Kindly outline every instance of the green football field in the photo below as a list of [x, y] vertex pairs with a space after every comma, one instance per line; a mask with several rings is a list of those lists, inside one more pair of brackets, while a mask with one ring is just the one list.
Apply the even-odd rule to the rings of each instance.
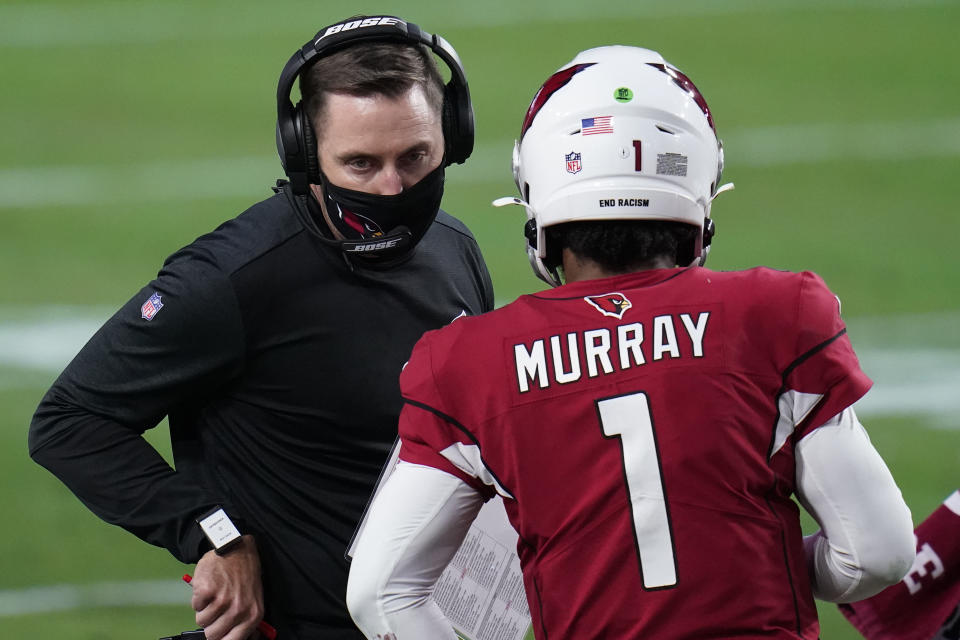
[[[955, 193], [960, 177], [960, 4], [952, 0], [674, 0], [609, 2], [487, 0], [471, 3], [427, 0], [357, 3], [290, 1], [116, 0], [0, 1], [0, 465], [3, 524], [0, 528], [0, 627], [7, 638], [149, 640], [193, 627], [188, 588], [178, 578], [189, 568], [91, 515], [59, 482], [28, 459], [26, 437], [30, 417], [45, 389], [100, 322], [155, 275], [165, 256], [263, 197], [281, 172], [274, 147], [276, 79], [288, 56], [321, 26], [354, 12], [394, 12], [446, 37], [457, 49], [468, 72], [477, 118], [477, 149], [466, 165], [449, 169], [444, 207], [469, 224], [486, 254], [500, 303], [541, 287], [525, 261], [522, 208], [493, 209], [490, 200], [514, 193], [510, 169], [511, 148], [527, 105], [540, 82], [581, 49], [604, 44], [634, 44], [658, 50], [696, 81], [715, 114], [735, 191], [719, 197], [712, 211], [718, 230], [709, 266], [726, 270], [757, 265], [818, 271], [842, 300], [853, 343], [876, 385], [857, 410], [893, 472], [918, 522], [957, 486], [960, 466], [960, 234]], [[859, 638], [829, 604], [822, 607], [824, 640]], [[148, 436], [165, 451], [164, 426]]]

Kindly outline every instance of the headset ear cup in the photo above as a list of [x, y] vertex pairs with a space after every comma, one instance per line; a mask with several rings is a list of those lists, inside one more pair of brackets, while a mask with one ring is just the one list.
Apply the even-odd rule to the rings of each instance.
[[443, 119], [447, 164], [462, 163], [471, 155], [474, 145], [474, 118], [468, 90], [465, 86], [458, 86], [455, 80], [451, 80], [444, 88]]
[[300, 135], [300, 141], [303, 151], [304, 163], [308, 181], [312, 184], [320, 184], [321, 180], [320, 175], [320, 168], [317, 153], [317, 144], [315, 132], [309, 118], [299, 104], [295, 108], [294, 118], [297, 123], [297, 129]]
[[459, 135], [456, 111], [456, 96], [451, 84], [447, 84], [444, 88], [444, 92], [442, 110], [442, 127], [444, 138], [446, 161], [448, 165], [464, 161], [459, 156], [458, 142]]

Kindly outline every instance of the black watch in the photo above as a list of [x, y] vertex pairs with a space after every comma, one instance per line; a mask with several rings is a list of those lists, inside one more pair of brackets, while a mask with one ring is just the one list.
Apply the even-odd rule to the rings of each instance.
[[222, 555], [239, 543], [242, 535], [237, 527], [222, 508], [218, 506], [196, 520], [205, 535], [218, 555]]

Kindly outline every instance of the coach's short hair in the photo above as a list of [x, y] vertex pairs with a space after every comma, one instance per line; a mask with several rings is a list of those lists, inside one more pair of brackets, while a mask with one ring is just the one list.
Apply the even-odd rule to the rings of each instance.
[[422, 87], [429, 103], [440, 117], [442, 113], [444, 95], [443, 82], [431, 52], [425, 46], [390, 42], [371, 42], [356, 44], [321, 58], [300, 76], [300, 92], [308, 117], [315, 128], [323, 129], [319, 124], [324, 116], [328, 95], [332, 93], [363, 97], [381, 95], [391, 98], [399, 98], [417, 84]]

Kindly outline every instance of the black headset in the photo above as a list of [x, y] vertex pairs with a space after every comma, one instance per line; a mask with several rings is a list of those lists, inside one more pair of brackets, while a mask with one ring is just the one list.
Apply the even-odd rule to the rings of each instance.
[[322, 56], [358, 43], [374, 41], [396, 42], [427, 46], [450, 67], [451, 78], [444, 88], [442, 123], [445, 145], [445, 165], [464, 162], [470, 155], [474, 146], [474, 115], [465, 74], [458, 55], [449, 43], [438, 35], [426, 33], [417, 25], [393, 16], [357, 16], [321, 29], [314, 38], [295, 52], [287, 62], [280, 76], [277, 93], [277, 125], [276, 138], [278, 154], [294, 193], [301, 196], [308, 193], [310, 184], [320, 184], [319, 162], [316, 153], [316, 135], [301, 102], [294, 106], [290, 95], [294, 82], [303, 70]]

